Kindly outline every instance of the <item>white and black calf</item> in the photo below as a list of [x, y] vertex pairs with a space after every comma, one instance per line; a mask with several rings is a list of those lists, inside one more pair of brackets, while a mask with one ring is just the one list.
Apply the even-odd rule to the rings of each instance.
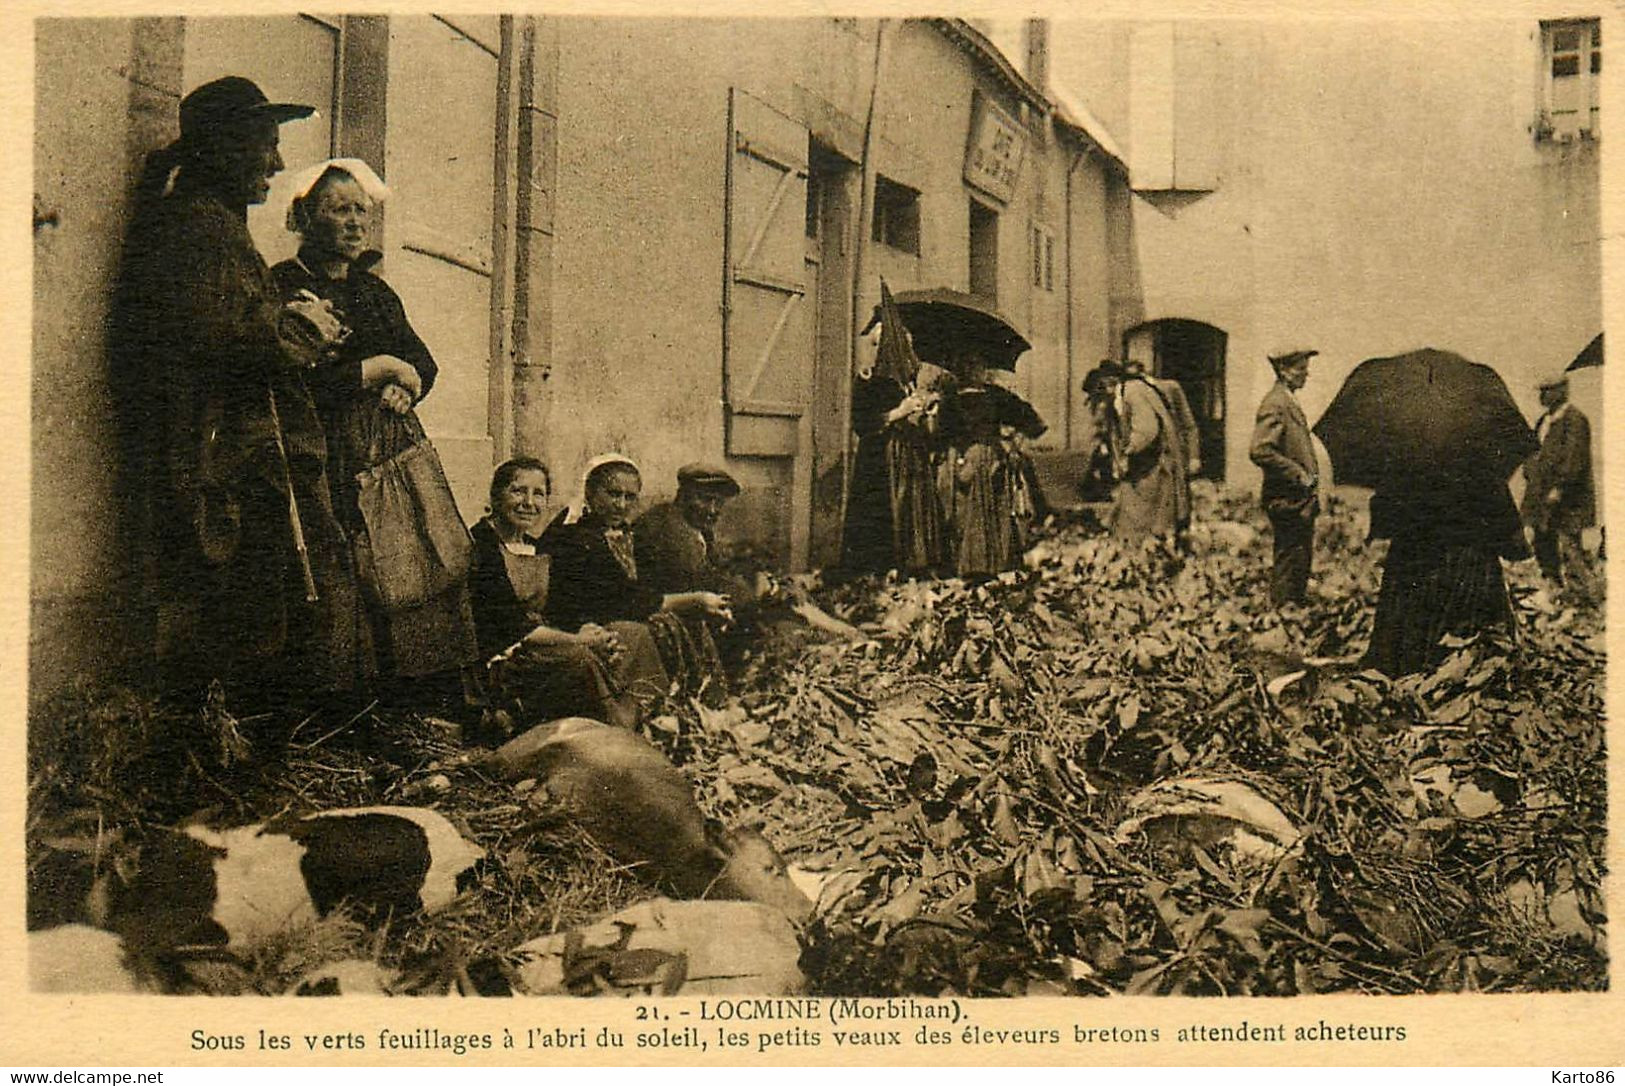
[[239, 949], [293, 926], [318, 920], [344, 903], [361, 922], [377, 926], [387, 919], [443, 909], [457, 895], [460, 883], [483, 854], [443, 816], [431, 810], [407, 807], [369, 807], [338, 810], [219, 831], [196, 827], [164, 832], [142, 844], [137, 874], [112, 893], [108, 926], [143, 946], [213, 946]]

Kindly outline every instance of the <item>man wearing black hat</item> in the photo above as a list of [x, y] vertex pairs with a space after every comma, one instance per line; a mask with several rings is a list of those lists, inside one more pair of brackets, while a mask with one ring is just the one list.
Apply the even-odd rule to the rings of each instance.
[[272, 708], [316, 693], [349, 689], [370, 670], [370, 650], [362, 624], [347, 542], [334, 516], [325, 475], [326, 441], [302, 375], [339, 331], [331, 312], [311, 298], [286, 307], [246, 227], [247, 207], [267, 199], [270, 178], [284, 166], [278, 150], [278, 125], [314, 113], [310, 106], [272, 103], [250, 80], [228, 76], [196, 88], [180, 104], [180, 137], [149, 156], [134, 205], [109, 332], [114, 382], [124, 409], [127, 470], [142, 492], [142, 532], [134, 535], [149, 558], [157, 605], [154, 641], [161, 684], [171, 692], [190, 699], [215, 679], [224, 683], [230, 704]]
[[1320, 352], [1303, 347], [1283, 347], [1269, 353], [1268, 359], [1278, 378], [1259, 405], [1249, 457], [1263, 470], [1261, 501], [1270, 520], [1274, 537], [1274, 561], [1271, 578], [1271, 600], [1277, 607], [1305, 604], [1308, 577], [1311, 569], [1314, 525], [1318, 510], [1318, 468], [1309, 427], [1295, 394], [1306, 383], [1310, 359]]
[[709, 591], [737, 597], [751, 594], [742, 581], [729, 573], [718, 561], [714, 531], [724, 505], [741, 492], [738, 482], [726, 471], [716, 466], [693, 463], [679, 469], [676, 500], [655, 505], [641, 516], [634, 527], [634, 552], [637, 556], [640, 580], [653, 590], [662, 593]]

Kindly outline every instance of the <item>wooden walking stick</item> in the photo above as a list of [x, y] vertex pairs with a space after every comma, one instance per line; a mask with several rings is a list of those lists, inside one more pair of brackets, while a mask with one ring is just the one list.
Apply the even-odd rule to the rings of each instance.
[[316, 603], [319, 598], [309, 557], [279, 416], [274, 389], [268, 387], [268, 402], [277, 451], [288, 496], [288, 515], [293, 541], [300, 564], [307, 602]]

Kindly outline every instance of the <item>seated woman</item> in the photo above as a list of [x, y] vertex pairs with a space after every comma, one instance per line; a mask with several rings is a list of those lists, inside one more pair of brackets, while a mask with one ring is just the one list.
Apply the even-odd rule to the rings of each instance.
[[703, 621], [683, 621], [708, 617], [727, 622], [732, 618], [726, 597], [710, 591], [660, 593], [640, 580], [630, 524], [641, 492], [641, 475], [636, 463], [615, 453], [590, 461], [577, 503], [553, 520], [541, 537], [540, 547], [553, 559], [546, 617], [555, 628], [573, 632], [591, 624], [639, 623], [654, 636], [664, 667], [687, 696], [714, 696], [726, 689], [715, 644]]
[[[439, 367], [408, 320], [402, 302], [389, 285], [371, 271], [382, 255], [368, 246], [372, 210], [389, 192], [369, 166], [360, 159], [335, 159], [314, 166], [296, 181], [286, 225], [302, 239], [297, 256], [271, 269], [284, 299], [313, 296], [328, 301], [342, 325], [340, 342], [307, 377], [326, 435], [329, 476], [334, 507], [348, 535], [364, 553], [369, 536], [361, 508], [359, 475], [427, 439], [414, 409], [432, 389]], [[417, 606], [389, 608], [373, 593], [366, 593], [369, 623], [382, 674], [398, 679], [447, 674], [475, 661], [475, 642], [466, 584], [459, 579]], [[411, 692], [397, 688], [393, 695], [408, 699]], [[443, 517], [455, 518], [455, 510], [442, 510]]]
[[490, 513], [472, 529], [474, 545], [470, 582], [475, 627], [492, 694], [519, 709], [523, 726], [567, 716], [584, 716], [627, 728], [639, 721], [650, 702], [664, 694], [670, 685], [646, 628], [633, 624], [582, 624], [568, 632], [545, 623], [553, 560], [536, 546], [551, 488], [544, 464], [528, 456], [509, 460], [496, 469], [490, 487]]

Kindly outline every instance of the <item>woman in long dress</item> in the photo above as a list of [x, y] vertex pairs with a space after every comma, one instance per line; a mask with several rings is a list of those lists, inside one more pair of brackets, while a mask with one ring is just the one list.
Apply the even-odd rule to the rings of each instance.
[[565, 716], [583, 716], [626, 728], [634, 725], [670, 685], [647, 630], [635, 623], [602, 625], [586, 622], [573, 631], [560, 630], [546, 621], [553, 560], [538, 544], [551, 494], [550, 480], [543, 463], [521, 456], [497, 467], [490, 486], [490, 513], [473, 528], [474, 550], [470, 578], [474, 619], [489, 692], [504, 707], [518, 710], [522, 727]]
[[965, 578], [985, 578], [1018, 567], [1027, 536], [1027, 520], [1035, 511], [1018, 439], [1039, 437], [1048, 428], [1028, 402], [993, 381], [974, 354], [962, 355], [954, 368], [960, 379], [941, 404], [942, 434], [949, 451], [941, 480], [948, 520], [952, 573]]
[[1392, 541], [1383, 565], [1381, 589], [1365, 665], [1395, 677], [1432, 668], [1445, 653], [1440, 644], [1445, 635], [1469, 636], [1499, 626], [1510, 630], [1515, 623], [1500, 561], [1529, 557], [1519, 517], [1506, 483], [1487, 484], [1421, 492], [1400, 487], [1380, 488], [1371, 500], [1371, 538], [1388, 538]]
[[[414, 409], [432, 390], [439, 369], [429, 350], [413, 328], [396, 293], [372, 271], [382, 255], [368, 246], [373, 208], [387, 196], [387, 190], [367, 164], [359, 159], [337, 159], [315, 166], [298, 179], [286, 222], [302, 241], [297, 255], [271, 269], [284, 298], [311, 296], [326, 300], [343, 325], [341, 342], [307, 377], [325, 428], [334, 507], [350, 537], [365, 555], [368, 531], [360, 504], [361, 476], [370, 469], [428, 439]], [[375, 593], [367, 593], [367, 611], [382, 674], [398, 679], [453, 672], [476, 659], [475, 635], [466, 582], [459, 578], [419, 605], [387, 608]]]
[[944, 518], [935, 478], [941, 449], [937, 436], [938, 391], [932, 387], [932, 376], [941, 374], [933, 367], [923, 375], [898, 318], [886, 323], [881, 306], [865, 330], [863, 344], [873, 355], [872, 365], [861, 370], [852, 387], [851, 425], [858, 439], [843, 531], [843, 568], [856, 573], [884, 572], [894, 568], [910, 576], [938, 573], [945, 559]]

